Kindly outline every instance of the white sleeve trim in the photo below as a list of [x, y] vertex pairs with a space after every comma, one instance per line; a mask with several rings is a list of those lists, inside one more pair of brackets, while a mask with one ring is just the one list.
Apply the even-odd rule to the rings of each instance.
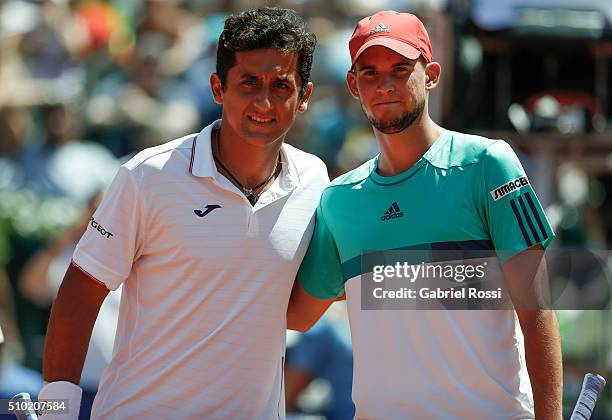
[[93, 280], [104, 285], [110, 290], [114, 290], [118, 289], [125, 279], [121, 274], [105, 266], [94, 258], [77, 248], [74, 254], [72, 262]]

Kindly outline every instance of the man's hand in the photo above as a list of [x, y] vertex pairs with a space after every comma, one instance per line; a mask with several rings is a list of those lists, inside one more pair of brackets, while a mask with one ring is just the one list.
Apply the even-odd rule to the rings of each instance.
[[337, 300], [344, 300], [344, 295], [335, 299], [318, 299], [313, 297], [304, 290], [296, 277], [291, 295], [287, 312], [287, 328], [295, 331], [304, 332], [308, 331], [321, 317], [332, 303]]

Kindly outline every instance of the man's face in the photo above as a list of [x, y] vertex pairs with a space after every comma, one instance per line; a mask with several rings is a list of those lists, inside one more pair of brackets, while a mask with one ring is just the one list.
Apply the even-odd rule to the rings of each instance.
[[353, 72], [348, 72], [347, 81], [350, 90], [354, 97], [360, 100], [363, 109], [368, 119], [375, 128], [386, 134], [392, 134], [402, 131], [410, 126], [415, 120], [421, 116], [426, 104], [426, 76], [425, 67], [421, 61], [409, 59], [387, 48], [380, 46], [372, 46], [364, 51], [359, 57], [355, 64]]
[[267, 48], [248, 51], [236, 52], [236, 64], [228, 71], [225, 88], [221, 90], [221, 81], [215, 73], [211, 77], [211, 83], [216, 102], [223, 105], [223, 121], [228, 124], [232, 131], [249, 143], [262, 146], [283, 139], [285, 135], [292, 125], [298, 112], [305, 112], [313, 84], [309, 83], [305, 95], [300, 99], [301, 79], [297, 70], [298, 56], [294, 53], [284, 53], [274, 48]]

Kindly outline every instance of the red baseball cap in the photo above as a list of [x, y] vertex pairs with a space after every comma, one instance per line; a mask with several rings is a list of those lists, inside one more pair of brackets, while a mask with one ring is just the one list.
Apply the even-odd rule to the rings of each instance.
[[434, 61], [430, 39], [422, 22], [415, 15], [408, 13], [401, 13], [394, 11], [382, 11], [364, 18], [358, 22], [349, 42], [349, 47], [351, 58], [351, 63], [353, 67], [360, 54], [368, 48], [376, 45], [386, 47], [409, 59], [417, 59], [421, 54], [428, 63]]

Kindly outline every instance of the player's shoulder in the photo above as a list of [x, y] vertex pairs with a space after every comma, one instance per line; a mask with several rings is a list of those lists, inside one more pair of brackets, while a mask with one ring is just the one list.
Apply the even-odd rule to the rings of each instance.
[[376, 158], [367, 161], [358, 167], [339, 176], [332, 181], [323, 191], [320, 202], [321, 207], [327, 212], [334, 211], [347, 206], [351, 206], [355, 199], [355, 194], [359, 191], [361, 191], [360, 187], [369, 177], [376, 165]]
[[336, 178], [327, 186], [323, 192], [321, 201], [323, 203], [328, 205], [332, 199], [336, 204], [340, 201], [345, 202], [352, 199], [355, 186], [364, 182], [370, 175], [376, 164], [376, 158], [367, 161], [358, 167], [341, 175]]
[[283, 150], [291, 160], [300, 174], [308, 173], [311, 174], [315, 174], [327, 177], [327, 168], [325, 164], [318, 156], [304, 151], [287, 143], [283, 143]]
[[431, 146], [437, 150], [427, 157], [431, 164], [447, 169], [453, 167], [459, 167], [486, 162], [489, 158], [500, 159], [514, 155], [511, 147], [504, 140], [487, 138], [482, 136], [446, 130], [438, 140], [442, 144]]
[[312, 168], [319, 169], [323, 168], [326, 169], [325, 163], [317, 156], [313, 154], [309, 153], [287, 143], [283, 143], [283, 148], [284, 150], [294, 162], [298, 169], [303, 169]]
[[345, 174], [339, 176], [332, 181], [327, 189], [333, 189], [339, 187], [350, 187], [356, 184], [360, 183], [368, 178], [376, 165], [376, 158], [372, 158], [362, 164], [358, 167], [345, 173]]
[[155, 168], [159, 169], [164, 167], [170, 160], [175, 159], [183, 161], [186, 155], [189, 159], [194, 145], [194, 139], [197, 134], [190, 134], [183, 137], [169, 141], [160, 145], [144, 149], [135, 155], [122, 165], [123, 167], [131, 172], [148, 168]]

